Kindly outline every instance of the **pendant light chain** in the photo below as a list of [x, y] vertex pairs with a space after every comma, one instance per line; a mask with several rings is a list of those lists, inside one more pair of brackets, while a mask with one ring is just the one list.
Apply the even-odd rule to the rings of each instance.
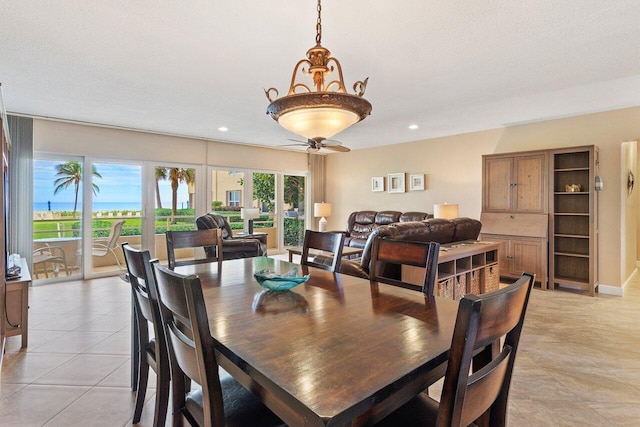
[[317, 34], [316, 35], [316, 41], [317, 45], [321, 45], [321, 34], [322, 30], [321, 21], [321, 0], [318, 0], [317, 10], [318, 14], [317, 22], [316, 27]]

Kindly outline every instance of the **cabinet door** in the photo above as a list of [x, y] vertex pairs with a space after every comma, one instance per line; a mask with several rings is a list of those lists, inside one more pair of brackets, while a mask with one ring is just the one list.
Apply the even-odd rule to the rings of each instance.
[[494, 235], [488, 235], [481, 238], [484, 240], [501, 243], [498, 249], [498, 256], [500, 272], [501, 275], [506, 275], [511, 274], [511, 264], [512, 266], [510, 255], [511, 257], [510, 239], [506, 238], [501, 238]]
[[483, 211], [494, 212], [506, 212], [511, 211], [513, 182], [512, 177], [513, 157], [500, 157], [496, 158], [484, 158], [484, 184]]
[[540, 255], [541, 251], [540, 248], [542, 243], [538, 240], [516, 239], [511, 240], [512, 272], [513, 273], [519, 276], [524, 272], [532, 272], [536, 274], [538, 280], [543, 280], [543, 276], [544, 274], [541, 269], [542, 260]]
[[547, 175], [546, 154], [537, 154], [514, 158], [514, 167], [515, 185], [512, 187], [515, 194], [513, 196], [513, 212], [526, 212], [530, 213], [537, 212], [543, 213], [546, 212], [546, 204], [545, 179]]

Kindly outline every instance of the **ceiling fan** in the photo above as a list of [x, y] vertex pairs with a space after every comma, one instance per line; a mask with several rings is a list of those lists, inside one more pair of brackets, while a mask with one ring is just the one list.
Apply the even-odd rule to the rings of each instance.
[[308, 151], [318, 151], [323, 148], [334, 151], [343, 152], [347, 152], [351, 151], [348, 147], [342, 146], [341, 142], [334, 140], [328, 140], [321, 137], [309, 139], [305, 142], [300, 140], [290, 139], [288, 140], [296, 142], [296, 144], [287, 144], [282, 146], [306, 146]]

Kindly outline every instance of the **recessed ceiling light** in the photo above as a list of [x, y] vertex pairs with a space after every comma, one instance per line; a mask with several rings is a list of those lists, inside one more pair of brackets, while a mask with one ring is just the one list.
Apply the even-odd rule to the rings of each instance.
[[222, 132], [224, 132], [228, 131], [228, 128], [223, 126], [221, 127], [219, 127], [218, 130]]
[[409, 125], [409, 129], [414, 130], [419, 128], [419, 126], [415, 124], [411, 124], [413, 125]]

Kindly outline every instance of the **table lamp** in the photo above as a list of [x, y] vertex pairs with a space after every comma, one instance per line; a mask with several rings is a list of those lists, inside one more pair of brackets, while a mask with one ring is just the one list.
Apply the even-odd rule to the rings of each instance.
[[314, 217], [321, 217], [319, 224], [319, 231], [322, 232], [326, 231], [327, 223], [326, 217], [331, 216], [331, 204], [323, 202], [321, 203], [314, 203]]
[[246, 220], [248, 220], [248, 234], [253, 234], [254, 219], [259, 218], [260, 214], [260, 209], [258, 208], [241, 208], [241, 219]]
[[434, 204], [434, 218], [451, 219], [459, 217], [459, 204], [450, 204], [444, 203], [446, 204]]

